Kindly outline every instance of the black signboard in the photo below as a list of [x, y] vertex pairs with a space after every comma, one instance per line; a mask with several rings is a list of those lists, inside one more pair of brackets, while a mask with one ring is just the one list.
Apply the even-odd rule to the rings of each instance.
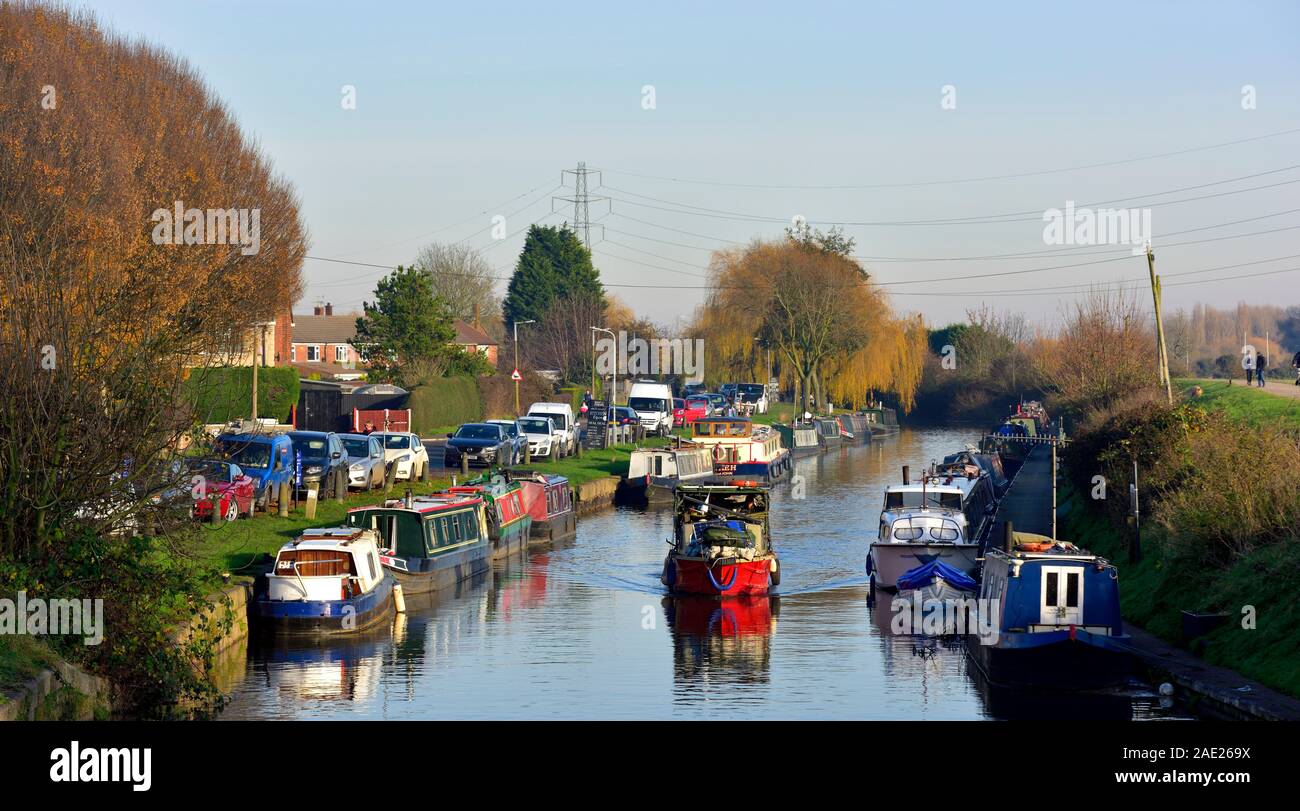
[[607, 427], [609, 420], [609, 403], [605, 401], [595, 401], [589, 406], [586, 416], [586, 428], [583, 440], [584, 449], [598, 449], [606, 447]]

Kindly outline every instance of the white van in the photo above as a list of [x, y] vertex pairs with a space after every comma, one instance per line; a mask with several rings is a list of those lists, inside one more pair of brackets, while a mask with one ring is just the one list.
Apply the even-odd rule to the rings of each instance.
[[671, 388], [668, 384], [650, 381], [639, 381], [632, 384], [627, 405], [637, 413], [640, 423], [648, 433], [654, 432], [665, 436], [669, 434], [673, 427], [673, 396]]
[[549, 418], [554, 424], [553, 458], [558, 458], [575, 453], [577, 449], [577, 427], [572, 407], [569, 403], [539, 402], [530, 405], [527, 416]]

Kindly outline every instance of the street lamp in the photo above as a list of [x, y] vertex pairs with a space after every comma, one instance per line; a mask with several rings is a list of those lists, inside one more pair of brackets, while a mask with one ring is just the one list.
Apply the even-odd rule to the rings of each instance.
[[[518, 343], [518, 326], [521, 324], [527, 324], [536, 323], [536, 320], [525, 320], [523, 321], [513, 321], [513, 328], [514, 358], [514, 372], [518, 373], [519, 362]], [[515, 404], [516, 416], [520, 413], [519, 383], [519, 379], [514, 379], [515, 395]]]
[[[612, 383], [613, 389], [611, 401], [611, 406], [617, 406], [617, 368], [618, 362], [616, 356], [613, 371], [613, 379]], [[598, 332], [607, 333], [617, 344], [617, 337], [614, 332], [608, 329], [593, 326], [589, 328], [594, 332]], [[596, 361], [594, 348], [596, 341], [593, 333], [593, 372], [594, 372]]]

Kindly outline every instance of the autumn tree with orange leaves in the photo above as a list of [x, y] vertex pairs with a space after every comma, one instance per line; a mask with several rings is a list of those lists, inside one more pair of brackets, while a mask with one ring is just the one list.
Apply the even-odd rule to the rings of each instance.
[[[256, 323], [271, 320], [300, 296], [305, 237], [295, 195], [190, 66], [155, 46], [109, 34], [89, 15], [27, 2], [0, 2], [0, 565], [26, 564], [45, 576], [32, 576], [31, 589], [52, 589], [60, 576], [78, 577], [84, 592], [132, 575], [114, 568], [109, 529], [151, 492], [141, 480], [192, 425], [182, 382], [242, 342]], [[225, 233], [240, 217], [222, 219], [222, 212], [256, 212], [257, 232]], [[186, 211], [185, 229], [160, 229], [160, 212]], [[85, 534], [100, 539], [92, 554], [72, 540]], [[11, 570], [6, 588], [24, 584]], [[197, 225], [187, 218], [191, 210], [206, 215]], [[153, 552], [140, 546], [132, 554], [147, 559]]]

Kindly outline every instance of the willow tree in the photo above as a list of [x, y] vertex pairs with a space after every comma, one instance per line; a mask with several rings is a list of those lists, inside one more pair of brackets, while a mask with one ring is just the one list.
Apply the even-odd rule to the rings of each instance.
[[697, 331], [705, 340], [711, 367], [720, 358], [757, 360], [756, 351], [769, 348], [780, 361], [782, 373], [795, 381], [804, 410], [815, 410], [829, 398], [842, 402], [861, 403], [870, 387], [897, 392], [907, 408], [918, 384], [924, 352], [924, 331], [911, 323], [896, 321], [882, 293], [872, 284], [866, 271], [850, 256], [851, 241], [788, 236], [785, 240], [754, 243], [747, 247], [713, 254], [709, 297], [697, 321]]

